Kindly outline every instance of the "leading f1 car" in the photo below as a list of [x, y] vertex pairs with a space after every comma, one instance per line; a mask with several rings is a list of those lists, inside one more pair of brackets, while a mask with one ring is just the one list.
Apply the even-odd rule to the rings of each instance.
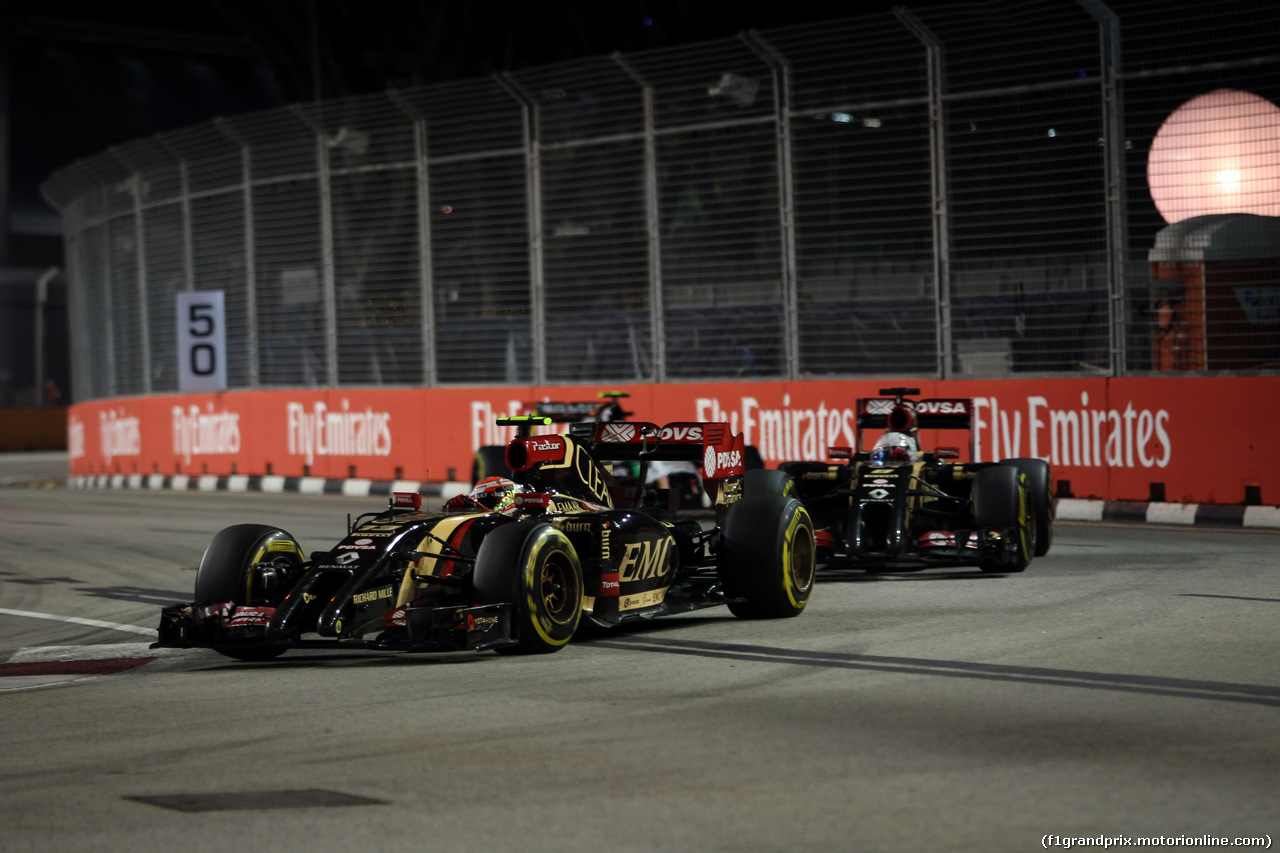
[[[420, 494], [396, 493], [385, 511], [359, 517], [332, 548], [307, 555], [297, 540], [281, 528], [260, 524], [240, 524], [218, 532], [203, 556], [195, 580], [195, 601], [163, 609], [158, 646], [208, 647], [236, 659], [270, 659], [291, 648], [361, 648], [412, 651], [494, 650], [500, 652], [553, 652], [566, 645], [584, 621], [605, 629], [633, 620], [724, 604], [738, 617], [790, 617], [803, 612], [813, 587], [815, 544], [812, 522], [801, 503], [778, 488], [775, 472], [743, 471], [742, 438], [722, 423], [591, 423], [574, 425], [566, 435], [531, 435], [543, 418], [500, 419], [518, 430], [504, 457], [512, 478], [488, 478], [433, 513], [422, 508]], [[674, 518], [675, 496], [655, 489], [619, 484], [609, 472], [612, 462], [633, 461], [643, 467], [656, 460], [695, 461], [714, 500], [717, 521], [706, 530], [700, 522]]]
[[[918, 430], [968, 430], [970, 459], [974, 458], [971, 399], [908, 399], [918, 388], [881, 388], [882, 397], [857, 399], [856, 447], [829, 448], [828, 455], [844, 462], [794, 461], [780, 465], [815, 522], [819, 563], [881, 571], [906, 571], [938, 566], [977, 566], [986, 573], [1013, 573], [1025, 570], [1033, 558], [1047, 554], [1052, 544], [1054, 513], [1050, 465], [1038, 458], [1018, 458], [986, 463], [961, 461], [958, 446], [921, 451]], [[870, 450], [861, 450], [863, 429], [885, 430]]]

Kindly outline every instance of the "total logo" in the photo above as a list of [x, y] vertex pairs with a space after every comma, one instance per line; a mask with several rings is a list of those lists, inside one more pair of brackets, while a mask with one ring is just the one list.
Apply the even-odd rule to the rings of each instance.
[[718, 452], [713, 446], [708, 445], [705, 449], [703, 462], [704, 476], [709, 479], [715, 478], [718, 472], [728, 469], [740, 468], [743, 463], [741, 451], [735, 450]]

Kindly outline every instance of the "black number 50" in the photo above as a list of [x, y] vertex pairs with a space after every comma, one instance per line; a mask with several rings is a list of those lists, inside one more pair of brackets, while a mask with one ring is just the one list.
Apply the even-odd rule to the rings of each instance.
[[[197, 343], [190, 348], [189, 357], [190, 367], [193, 374], [199, 376], [213, 375], [217, 370], [217, 351], [214, 345], [209, 343]], [[214, 306], [208, 303], [200, 304], [189, 305], [189, 333], [194, 338], [206, 338], [214, 334], [216, 326], [212, 313]]]

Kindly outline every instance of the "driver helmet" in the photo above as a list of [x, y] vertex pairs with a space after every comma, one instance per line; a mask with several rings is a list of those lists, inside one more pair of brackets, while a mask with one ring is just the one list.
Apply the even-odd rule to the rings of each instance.
[[915, 440], [909, 434], [891, 431], [884, 434], [876, 442], [871, 452], [870, 460], [873, 465], [886, 466], [912, 464], [918, 460], [919, 455]]
[[496, 476], [483, 479], [475, 484], [469, 496], [473, 501], [492, 511], [502, 511], [514, 505], [517, 488], [517, 484], [508, 478]]

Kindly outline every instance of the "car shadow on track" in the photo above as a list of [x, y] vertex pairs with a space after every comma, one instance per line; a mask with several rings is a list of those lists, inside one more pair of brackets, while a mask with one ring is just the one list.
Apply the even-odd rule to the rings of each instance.
[[931, 581], [982, 580], [1004, 578], [1016, 573], [990, 573], [977, 570], [949, 570], [927, 569], [908, 571], [870, 571], [860, 568], [820, 567], [815, 574], [817, 582], [848, 583], [894, 582], [911, 581]]
[[[546, 655], [498, 655], [492, 652], [461, 651], [451, 652], [414, 652], [354, 648], [350, 649], [290, 649], [283, 656], [266, 661], [241, 661], [219, 657], [209, 665], [200, 667], [201, 671], [247, 671], [256, 669], [266, 671], [290, 669], [325, 668], [351, 666], [397, 667], [450, 664], [455, 665], [522, 658], [540, 658]], [[604, 628], [583, 624], [571, 642], [570, 647], [589, 647], [601, 642], [664, 633], [736, 618], [724, 611], [720, 616], [678, 614], [674, 617], [629, 623], [615, 628]]]

